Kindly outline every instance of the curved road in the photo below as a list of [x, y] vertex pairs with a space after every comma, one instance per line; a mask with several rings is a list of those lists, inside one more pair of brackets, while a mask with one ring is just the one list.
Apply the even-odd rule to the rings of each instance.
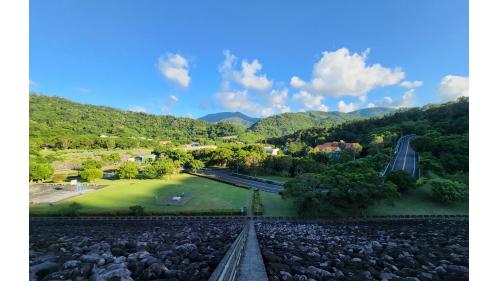
[[419, 178], [418, 161], [418, 155], [413, 149], [410, 144], [411, 141], [417, 137], [414, 135], [405, 135], [399, 139], [397, 144], [395, 153], [394, 158], [390, 164], [387, 172], [393, 171], [397, 171], [402, 170], [407, 172], [414, 177]]
[[196, 172], [217, 178], [227, 182], [234, 183], [251, 188], [273, 193], [277, 193], [284, 190], [283, 186], [262, 182], [246, 179], [231, 175], [231, 172], [227, 170], [212, 170], [206, 169], [208, 170], [199, 170]]

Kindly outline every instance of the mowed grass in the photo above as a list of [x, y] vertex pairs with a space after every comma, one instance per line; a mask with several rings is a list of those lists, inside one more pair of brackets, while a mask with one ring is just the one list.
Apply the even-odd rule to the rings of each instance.
[[291, 200], [286, 200], [282, 199], [281, 195], [274, 193], [265, 192], [261, 191], [260, 194], [262, 203], [264, 207], [264, 216], [297, 216], [296, 208]]
[[[247, 198], [248, 190], [199, 177], [194, 176], [187, 174], [171, 175], [169, 179], [147, 180], [99, 180], [97, 184], [107, 185], [107, 187], [62, 201], [53, 206], [43, 205], [30, 205], [30, 213], [39, 215], [48, 214], [56, 214], [73, 202], [80, 204], [83, 208], [79, 212], [97, 213], [101, 212], [128, 211], [130, 206], [136, 205], [140, 205], [144, 207], [145, 211], [166, 212], [187, 211], [203, 211], [229, 209], [239, 209], [247, 204]], [[184, 205], [180, 206], [164, 206], [156, 204], [155, 196], [159, 196], [165, 198], [170, 198], [183, 192], [188, 196], [192, 196], [192, 199]]]
[[436, 201], [432, 196], [430, 185], [424, 185], [409, 193], [402, 195], [400, 199], [395, 202], [393, 206], [380, 202], [373, 206], [369, 207], [366, 211], [366, 215], [457, 215], [468, 214], [468, 202], [449, 204], [444, 204]]

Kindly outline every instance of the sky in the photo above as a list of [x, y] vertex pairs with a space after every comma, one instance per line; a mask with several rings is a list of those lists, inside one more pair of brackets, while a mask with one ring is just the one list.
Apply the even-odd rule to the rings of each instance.
[[369, 107], [410, 107], [453, 100], [460, 96], [468, 96], [469, 57], [468, 2], [463, 0], [299, 1], [260, 0], [252, 1], [166, 1], [158, 0], [140, 1], [118, 0], [30, 0], [30, 65], [29, 75], [30, 91], [47, 95], [64, 97], [77, 102], [109, 106], [126, 110], [197, 118], [209, 113], [225, 111], [239, 111], [254, 117], [264, 117], [281, 113], [313, 110], [346, 112]]

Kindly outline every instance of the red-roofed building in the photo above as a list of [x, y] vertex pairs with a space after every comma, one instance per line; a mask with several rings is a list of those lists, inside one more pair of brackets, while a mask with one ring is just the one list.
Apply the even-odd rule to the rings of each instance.
[[336, 145], [331, 142], [327, 142], [327, 143], [317, 145], [315, 148], [321, 150], [319, 151], [330, 152], [339, 152], [341, 151], [340, 147]]

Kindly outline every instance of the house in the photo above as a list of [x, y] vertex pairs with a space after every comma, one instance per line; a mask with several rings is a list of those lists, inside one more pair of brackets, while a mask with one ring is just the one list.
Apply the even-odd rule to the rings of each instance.
[[221, 137], [221, 139], [226, 140], [231, 139], [235, 139], [239, 137], [236, 135], [231, 135], [229, 136], [225, 136]]
[[278, 155], [279, 149], [280, 148], [275, 148], [268, 146], [264, 146], [264, 150], [272, 155]]
[[326, 152], [330, 152], [339, 153], [341, 152], [341, 148], [339, 146], [332, 142], [325, 142], [327, 143], [317, 145], [315, 148], [321, 151]]

